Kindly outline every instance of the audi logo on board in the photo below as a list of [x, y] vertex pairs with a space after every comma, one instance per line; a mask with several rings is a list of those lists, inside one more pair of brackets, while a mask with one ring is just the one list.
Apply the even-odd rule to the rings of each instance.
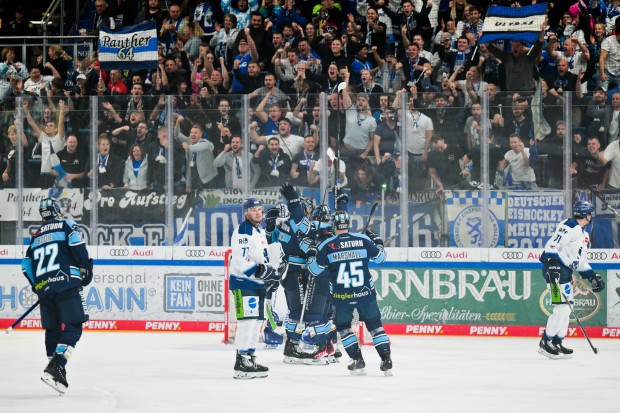
[[421, 252], [421, 258], [440, 258], [442, 257], [442, 253], [439, 251], [438, 251], [425, 250]]
[[518, 251], [506, 251], [502, 252], [502, 258], [505, 259], [522, 259], [523, 257], [523, 253]]
[[206, 252], [203, 250], [199, 250], [189, 249], [185, 251], [186, 258], [187, 257], [196, 258], [200, 257], [204, 257], [206, 256]]
[[607, 259], [608, 256], [606, 252], [598, 251], [588, 251], [587, 254], [587, 259], [590, 260], [603, 260]]
[[110, 256], [121, 257], [129, 256], [129, 250], [125, 248], [121, 249], [113, 249], [109, 250], [109, 254]]

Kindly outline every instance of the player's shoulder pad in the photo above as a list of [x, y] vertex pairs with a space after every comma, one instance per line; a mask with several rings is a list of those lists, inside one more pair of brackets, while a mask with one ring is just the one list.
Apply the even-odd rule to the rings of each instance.
[[243, 221], [239, 226], [239, 235], [244, 235], [251, 236], [253, 232], [254, 226], [253, 226], [247, 221]]
[[573, 228], [580, 225], [578, 223], [574, 218], [569, 218], [564, 222], [564, 226], [565, 225], [570, 228]]

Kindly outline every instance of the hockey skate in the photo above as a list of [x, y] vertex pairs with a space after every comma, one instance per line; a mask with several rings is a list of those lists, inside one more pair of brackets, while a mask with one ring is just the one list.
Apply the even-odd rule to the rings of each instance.
[[384, 374], [384, 375], [389, 377], [393, 375], [391, 369], [392, 369], [392, 365], [391, 354], [389, 349], [384, 349], [381, 355], [381, 359], [380, 370], [385, 373]]
[[[327, 357], [328, 361], [330, 364], [339, 363], [338, 357], [336, 355], [337, 348], [331, 340], [327, 340]], [[339, 354], [340, 352], [340, 358], [343, 354], [338, 350]]]
[[307, 365], [320, 364], [318, 365], [327, 364], [324, 362], [318, 362], [314, 360], [313, 353], [308, 353], [301, 350], [297, 344], [289, 340], [287, 340], [285, 344], [283, 362], [287, 364], [309, 364]]
[[268, 376], [268, 374], [269, 368], [260, 364], [259, 365], [256, 361], [256, 357], [255, 355], [251, 355], [251, 360], [253, 363], [256, 370], [256, 378], [264, 378]]
[[326, 365], [330, 363], [329, 356], [329, 352], [327, 344], [321, 346], [320, 345], [314, 353], [310, 353], [310, 359], [304, 359], [304, 364], [313, 365]]
[[572, 358], [573, 352], [573, 350], [565, 347], [562, 344], [562, 340], [556, 337], [552, 338], [552, 342], [554, 346], [557, 350], [559, 354], [559, 358]]
[[358, 349], [356, 354], [350, 361], [348, 366], [348, 370], [349, 370], [351, 375], [357, 376], [361, 376], [366, 375], [365, 368], [365, 363], [360, 350]]
[[551, 359], [558, 359], [562, 357], [559, 354], [559, 350], [555, 347], [552, 341], [548, 338], [544, 332], [540, 341], [539, 346], [538, 353], [547, 357]]
[[59, 354], [55, 354], [50, 361], [44, 370], [44, 374], [41, 378], [42, 381], [61, 395], [65, 393], [68, 387], [68, 383], [66, 377], [66, 371], [64, 367], [60, 365], [59, 358], [64, 356]]
[[254, 379], [257, 374], [257, 369], [252, 360], [250, 356], [237, 354], [236, 358], [236, 362], [234, 368], [234, 372], [233, 379]]

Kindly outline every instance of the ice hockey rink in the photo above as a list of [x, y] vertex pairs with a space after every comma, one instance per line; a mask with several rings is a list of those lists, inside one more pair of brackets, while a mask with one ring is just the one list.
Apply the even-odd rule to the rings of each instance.
[[233, 346], [220, 344], [221, 335], [210, 333], [85, 332], [67, 367], [69, 389], [62, 398], [39, 379], [46, 362], [42, 331], [15, 330], [9, 335], [2, 333], [0, 339], [0, 411], [8, 413], [29, 412], [95, 413], [110, 412], [255, 412], [481, 412], [503, 413], [514, 412], [620, 412], [620, 340], [598, 339], [593, 342], [601, 350], [596, 356], [583, 338], [566, 339], [565, 344], [576, 351], [571, 360], [549, 360], [537, 353], [537, 338], [406, 337], [392, 336], [393, 377], [385, 377], [379, 369], [379, 358], [372, 346], [364, 346], [367, 375], [362, 377], [349, 376], [345, 361], [327, 366], [283, 365], [281, 350], [258, 350], [259, 361], [271, 369], [266, 379], [232, 380], [235, 351]]

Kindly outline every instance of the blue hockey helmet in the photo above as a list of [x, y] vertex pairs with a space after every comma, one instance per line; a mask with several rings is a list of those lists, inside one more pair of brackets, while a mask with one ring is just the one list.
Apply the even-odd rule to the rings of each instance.
[[290, 212], [287, 205], [283, 203], [278, 203], [275, 208], [279, 211], [278, 212], [277, 222], [287, 221], [290, 217]]
[[261, 207], [262, 209], [262, 202], [255, 198], [249, 198], [244, 202], [243, 207], [243, 214], [247, 213], [250, 209], [257, 207]]
[[55, 198], [49, 197], [42, 200], [39, 204], [39, 211], [41, 216], [44, 221], [61, 218], [63, 214], [62, 209], [58, 201]]
[[332, 223], [335, 230], [348, 230], [350, 223], [350, 218], [348, 212], [344, 210], [336, 210], [332, 216]]
[[313, 199], [308, 197], [301, 197], [300, 199], [300, 203], [303, 212], [306, 217], [311, 217], [313, 212], [315, 208], [315, 204]]
[[575, 203], [573, 209], [573, 216], [579, 218], [583, 218], [587, 216], [587, 214], [592, 214], [594, 210], [593, 204], [588, 201], [586, 201], [580, 200]]

